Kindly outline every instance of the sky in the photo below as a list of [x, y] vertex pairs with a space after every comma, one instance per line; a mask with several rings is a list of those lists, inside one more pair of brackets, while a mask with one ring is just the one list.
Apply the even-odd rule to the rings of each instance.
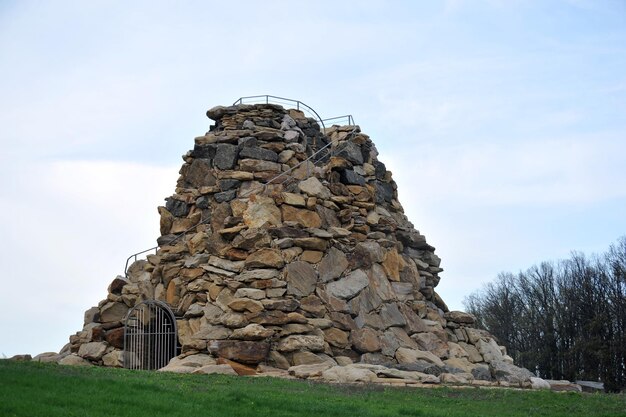
[[83, 312], [106, 297], [108, 284], [123, 271], [127, 256], [154, 245], [160, 228], [157, 208], [174, 190], [183, 156], [210, 127], [204, 112], [215, 105], [229, 105], [242, 96], [269, 94], [297, 99], [314, 108], [323, 118], [350, 114], [375, 143], [381, 159], [394, 176], [405, 213], [442, 258], [443, 273], [437, 291], [452, 309], [463, 309], [462, 300], [504, 271], [519, 272], [541, 261], [567, 258], [571, 251], [602, 252], [626, 232], [626, 1], [504, 1], [458, 0], [421, 2], [405, 1], [131, 1], [0, 1], [0, 6], [0, 250], [0, 357], [60, 350], [70, 335], [83, 328]]

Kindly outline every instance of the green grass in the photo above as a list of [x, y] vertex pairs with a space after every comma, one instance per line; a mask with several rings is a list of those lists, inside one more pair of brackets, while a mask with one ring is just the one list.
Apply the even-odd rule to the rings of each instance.
[[185, 375], [93, 367], [65, 367], [56, 365], [2, 360], [0, 364], [0, 417], [23, 416], [33, 417], [112, 416], [154, 417], [199, 416], [273, 416], [352, 416], [359, 417], [386, 416], [626, 416], [626, 395], [560, 393], [495, 389], [465, 389], [437, 388], [431, 389], [340, 386], [317, 383], [266, 378], [233, 377], [217, 375]]

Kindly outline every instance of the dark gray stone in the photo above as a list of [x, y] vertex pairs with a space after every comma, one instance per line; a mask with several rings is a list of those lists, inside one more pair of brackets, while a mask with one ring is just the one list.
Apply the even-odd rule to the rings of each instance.
[[266, 247], [270, 246], [271, 240], [266, 229], [251, 228], [251, 229], [244, 230], [237, 235], [234, 239], [232, 243], [233, 246], [240, 249], [249, 250], [256, 248]]
[[392, 184], [378, 181], [375, 181], [374, 185], [375, 187], [375, 199], [377, 204], [382, 204], [385, 202], [391, 202], [394, 196], [394, 192]]
[[241, 158], [248, 158], [264, 160], [275, 162], [278, 160], [278, 155], [274, 152], [270, 150], [258, 147], [245, 147], [241, 149], [239, 154]]
[[372, 265], [372, 263], [378, 262], [382, 262], [384, 257], [384, 251], [378, 243], [373, 241], [365, 241], [357, 244], [354, 251], [350, 255], [350, 264], [352, 268], [357, 268], [362, 267], [366, 268]]
[[287, 293], [300, 297], [304, 297], [312, 294], [315, 288], [317, 280], [317, 273], [308, 262], [297, 261], [289, 264], [285, 267], [285, 279], [287, 282]]
[[340, 277], [343, 272], [345, 271], [348, 266], [348, 262], [345, 254], [340, 250], [334, 247], [332, 247], [325, 255], [318, 267], [320, 278], [322, 282], [327, 282]]
[[403, 316], [406, 321], [406, 330], [408, 334], [412, 334], [422, 332], [428, 332], [428, 327], [423, 321], [410, 307], [403, 303], [399, 303], [398, 308], [400, 312]]
[[177, 235], [173, 234], [167, 234], [169, 235], [164, 235], [157, 238], [157, 244], [160, 246], [165, 246], [169, 244], [177, 238]]
[[292, 299], [283, 299], [279, 300], [263, 300], [263, 304], [266, 310], [277, 310], [285, 312], [291, 312], [296, 310], [300, 305], [299, 301]]
[[166, 198], [166, 209], [173, 215], [177, 217], [184, 217], [188, 214], [190, 209], [189, 205], [182, 201], [172, 198]]
[[358, 185], [363, 186], [367, 183], [363, 177], [352, 170], [346, 170], [348, 169], [340, 171], [340, 181], [345, 184], [354, 185]]
[[269, 229], [269, 232], [273, 238], [279, 238], [277, 239], [288, 238], [305, 238], [309, 236], [308, 233], [301, 229], [298, 229], [294, 227], [286, 226], [281, 227]]
[[367, 275], [362, 270], [358, 269], [353, 271], [345, 277], [338, 280], [330, 282], [327, 286], [326, 289], [329, 295], [339, 298], [347, 300], [351, 299], [368, 286], [369, 282]]
[[257, 146], [258, 141], [256, 138], [252, 137], [243, 137], [238, 140], [238, 144], [240, 149], [244, 147], [253, 146]]
[[[426, 262], [430, 265], [432, 266], [439, 267], [441, 262], [441, 259], [436, 255], [432, 252], [426, 252], [422, 254], [422, 260]], [[435, 249], [431, 246], [427, 245], [433, 250]]]
[[445, 365], [444, 368], [445, 372], [448, 373], [454, 374], [465, 373], [465, 371], [461, 369], [449, 365]]
[[241, 181], [234, 179], [223, 179], [218, 181], [219, 188], [223, 191], [227, 191], [234, 188], [238, 187], [241, 183]]
[[318, 204], [315, 208], [316, 211], [320, 217], [322, 221], [322, 228], [335, 227], [341, 227], [341, 223], [338, 218], [334, 210], [330, 209]]
[[216, 144], [207, 144], [203, 145], [195, 145], [191, 155], [194, 158], [209, 159], [213, 159], [216, 153]]
[[384, 304], [381, 309], [379, 314], [382, 320], [385, 327], [398, 326], [402, 326], [406, 325], [406, 321], [404, 317], [400, 311], [396, 303], [390, 303], [388, 304]]
[[394, 333], [390, 331], [383, 332], [381, 339], [381, 350], [383, 354], [394, 358], [396, 350], [400, 347], [399, 341], [396, 337]]
[[219, 169], [226, 170], [233, 168], [237, 159], [237, 146], [230, 144], [218, 144], [216, 152], [213, 162], [214, 166]]
[[196, 199], [196, 207], [200, 208], [201, 209], [205, 209], [209, 208], [210, 201], [209, 197], [205, 196], [202, 196]]
[[362, 158], [364, 163], [369, 162], [372, 146], [370, 142], [365, 142], [362, 144], [358, 146], [360, 146]]
[[358, 328], [355, 322], [349, 314], [338, 312], [330, 312], [329, 314], [330, 318], [334, 323], [337, 328], [341, 330], [349, 330], [347, 331], [355, 330]]
[[369, 313], [362, 312], [353, 320], [358, 328], [369, 327], [379, 330], [384, 330], [385, 327], [378, 313], [374, 312]]
[[425, 361], [417, 361], [417, 362], [406, 364], [398, 364], [391, 366], [394, 368], [406, 371], [415, 371], [437, 376], [438, 376], [443, 372], [442, 368], [438, 366]]
[[194, 159], [190, 165], [184, 165], [181, 173], [185, 181], [185, 186], [191, 188], [199, 188], [205, 186], [215, 186], [216, 180], [212, 172], [211, 164], [210, 160], [204, 159]]
[[357, 315], [360, 313], [368, 313], [374, 310], [379, 307], [383, 302], [377, 294], [376, 291], [368, 287], [367, 287], [356, 297], [350, 301], [350, 307], [353, 314]]
[[387, 367], [391, 367], [391, 365], [395, 364], [395, 361], [391, 358], [380, 353], [366, 353], [361, 355], [360, 362], [363, 363], [377, 365], [381, 365]]
[[224, 226], [228, 228], [231, 227], [235, 226], [243, 222], [243, 217], [239, 216], [229, 216], [225, 218], [224, 222]]
[[375, 171], [375, 175], [377, 179], [382, 180], [385, 178], [386, 171], [386, 167], [383, 163], [379, 161], [375, 161], [374, 163]]
[[489, 367], [485, 365], [480, 365], [472, 369], [471, 373], [474, 377], [474, 378], [478, 380], [491, 381], [492, 379], [491, 373]]
[[489, 369], [493, 378], [494, 378], [498, 381], [504, 381], [515, 384], [521, 384], [530, 380], [530, 378], [535, 376], [527, 369], [518, 367], [510, 363], [498, 360], [494, 360], [489, 363]]
[[375, 263], [367, 272], [370, 282], [369, 286], [374, 290], [382, 300], [386, 302], [392, 301], [398, 299], [396, 294], [391, 285], [387, 277], [383, 268], [380, 264]]
[[397, 239], [404, 245], [415, 249], [426, 250], [433, 250], [434, 248], [427, 244], [424, 236], [414, 231], [409, 232], [407, 231], [397, 230], [396, 235]]
[[231, 190], [225, 191], [224, 192], [216, 193], [214, 196], [215, 200], [219, 203], [231, 201], [232, 200], [236, 197], [237, 192], [236, 188]]
[[361, 149], [358, 145], [351, 141], [347, 141], [340, 144], [337, 147], [335, 151], [335, 155], [344, 158], [352, 163], [356, 165], [362, 165], [364, 161]]

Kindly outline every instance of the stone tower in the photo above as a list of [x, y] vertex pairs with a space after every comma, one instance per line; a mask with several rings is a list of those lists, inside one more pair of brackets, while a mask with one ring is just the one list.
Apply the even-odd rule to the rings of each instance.
[[356, 125], [322, 127], [301, 111], [270, 104], [255, 104], [211, 108], [206, 115], [215, 122], [205, 135], [195, 138], [194, 148], [185, 155], [174, 194], [158, 209], [161, 217], [157, 253], [133, 264], [125, 277], [117, 277], [110, 285], [107, 299], [86, 313], [84, 330], [71, 337], [67, 351], [91, 363], [117, 367], [123, 365], [124, 327], [129, 310], [147, 300], [160, 300], [175, 314], [180, 357], [193, 355], [238, 364], [250, 370], [261, 366], [284, 369], [313, 364], [339, 365], [364, 364], [360, 369], [392, 369], [396, 378], [401, 371], [437, 378], [445, 382], [498, 381], [505, 383], [527, 383], [531, 375], [514, 366], [503, 348], [486, 332], [473, 328], [474, 318], [463, 312], [450, 312], [435, 290], [442, 270], [435, 250], [408, 220], [398, 199], [396, 184], [386, 166], [378, 160], [375, 144]]

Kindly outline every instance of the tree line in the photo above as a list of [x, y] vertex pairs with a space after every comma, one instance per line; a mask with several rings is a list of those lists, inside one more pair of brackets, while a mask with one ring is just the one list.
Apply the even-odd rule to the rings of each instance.
[[464, 300], [465, 309], [476, 316], [478, 325], [489, 331], [504, 345], [517, 364], [537, 373], [541, 377], [547, 379], [588, 380], [603, 381], [606, 391], [615, 392], [626, 388], [626, 236], [623, 236], [603, 254], [590, 256], [574, 251], [570, 258], [556, 262], [543, 262], [517, 274], [508, 272], [500, 273], [495, 281], [486, 284], [482, 290], [473, 293]]

